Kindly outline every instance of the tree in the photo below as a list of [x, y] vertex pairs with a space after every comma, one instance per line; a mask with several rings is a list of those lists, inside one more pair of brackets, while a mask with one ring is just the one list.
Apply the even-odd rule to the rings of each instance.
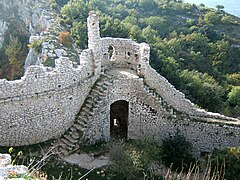
[[231, 74], [228, 74], [225, 76], [228, 84], [230, 84], [236, 86], [240, 86], [240, 73], [235, 73]]
[[74, 38], [77, 45], [81, 47], [79, 48], [86, 48], [87, 46], [87, 26], [86, 22], [73, 22], [73, 25], [71, 29], [71, 34], [73, 38]]
[[223, 16], [221, 20], [222, 23], [225, 24], [230, 24], [232, 21], [232, 17], [230, 16]]
[[9, 79], [11, 79], [11, 80], [15, 78], [15, 76], [21, 76], [23, 70], [22, 59], [23, 53], [24, 55], [23, 49], [23, 45], [19, 41], [17, 37], [12, 37], [11, 35], [9, 45], [6, 46], [6, 50], [5, 52], [8, 58], [10, 66], [11, 66], [10, 69]]
[[224, 9], [224, 6], [222, 5], [216, 5], [217, 10], [219, 11]]
[[71, 40], [70, 33], [66, 31], [62, 32], [60, 32], [58, 36], [58, 39], [60, 43], [67, 47], [71, 47]]
[[15, 66], [18, 62], [19, 55], [20, 56], [21, 56], [23, 52], [22, 51], [22, 45], [19, 41], [17, 37], [10, 37], [10, 42], [8, 46], [7, 44], [6, 50], [7, 51], [5, 51], [9, 61], [10, 65], [14, 65], [15, 63]]
[[62, 6], [68, 3], [70, 1], [68, 0], [56, 0], [56, 3], [60, 6]]
[[228, 100], [230, 103], [231, 104], [234, 106], [240, 106], [240, 86], [234, 86], [231, 91], [228, 95]]
[[207, 74], [205, 72], [204, 74], [197, 71], [193, 71], [185, 70], [180, 73], [180, 80], [181, 84], [180, 85], [180, 89], [185, 93], [188, 98], [201, 107], [209, 110], [210, 111], [217, 112], [221, 112], [223, 104], [223, 100], [222, 98], [224, 94], [224, 90], [223, 87], [218, 84], [216, 80]]
[[218, 14], [214, 12], [209, 12], [205, 14], [204, 17], [204, 22], [208, 24], [215, 24], [219, 22], [220, 20], [220, 18]]
[[73, 0], [61, 8], [61, 13], [66, 20], [69, 21], [76, 21], [83, 20], [87, 19], [88, 13], [88, 7], [84, 1], [82, 0]]
[[145, 39], [146, 42], [150, 43], [154, 43], [157, 36], [157, 31], [151, 28], [151, 26], [148, 26], [142, 30], [142, 35]]

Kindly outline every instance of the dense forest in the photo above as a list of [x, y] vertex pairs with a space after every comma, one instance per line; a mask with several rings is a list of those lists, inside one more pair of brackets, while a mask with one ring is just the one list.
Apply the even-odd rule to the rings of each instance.
[[[99, 13], [100, 21], [101, 37], [109, 36], [113, 37], [130, 38], [140, 43], [145, 42], [149, 44], [151, 48], [151, 66], [168, 79], [176, 88], [185, 93], [187, 97], [198, 106], [214, 112], [219, 112], [229, 116], [240, 117], [240, 111], [240, 19], [225, 12], [223, 6], [219, 5], [214, 9], [209, 9], [202, 4], [198, 6], [182, 2], [181, 0], [75, 0], [51, 0], [51, 7], [60, 13], [62, 25], [67, 27], [76, 44], [82, 49], [87, 48], [87, 32], [86, 19], [90, 10], [95, 10]], [[15, 49], [20, 54], [22, 54], [18, 39], [9, 36], [7, 45], [1, 49], [4, 55], [0, 60], [0, 64], [2, 64], [2, 58], [8, 59], [8, 64], [13, 67], [15, 59], [11, 57], [8, 49]], [[1, 67], [2, 72], [9, 73], [3, 70], [3, 64]], [[11, 72], [7, 77], [12, 78]], [[5, 77], [3, 73], [1, 77]]]

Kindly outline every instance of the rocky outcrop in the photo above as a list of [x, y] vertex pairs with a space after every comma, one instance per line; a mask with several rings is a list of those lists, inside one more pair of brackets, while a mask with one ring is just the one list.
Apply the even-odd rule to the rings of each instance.
[[19, 165], [15, 166], [11, 164], [11, 156], [8, 154], [0, 154], [0, 179], [14, 179], [18, 177], [24, 176], [24, 175], [26, 176], [28, 172], [28, 168], [27, 167], [23, 165]]
[[8, 26], [6, 22], [0, 19], [0, 50], [3, 45], [4, 39], [4, 37], [5, 33], [8, 28]]

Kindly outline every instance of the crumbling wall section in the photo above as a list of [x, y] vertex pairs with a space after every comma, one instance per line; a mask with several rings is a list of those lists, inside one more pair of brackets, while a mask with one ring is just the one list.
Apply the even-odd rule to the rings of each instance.
[[100, 107], [94, 111], [94, 119], [90, 120], [91, 124], [86, 132], [85, 137], [90, 137], [92, 143], [100, 141], [107, 141], [111, 139], [110, 134], [110, 105], [116, 101], [123, 100], [129, 102], [128, 133], [128, 139], [137, 139], [147, 137], [152, 138], [161, 142], [164, 139], [173, 137], [177, 132], [183, 135], [187, 140], [193, 144], [194, 153], [199, 156], [201, 152], [210, 152], [215, 148], [223, 149], [230, 146], [235, 147], [240, 145], [240, 124], [233, 120], [225, 120], [210, 118], [198, 117], [197, 119], [185, 114], [175, 114], [174, 109], [169, 109], [170, 105], [162, 99], [157, 99], [155, 95], [146, 90], [146, 86], [144, 80], [141, 78], [131, 78], [133, 79], [122, 78], [118, 76], [118, 78], [114, 79], [111, 87], [107, 89], [108, 95]]
[[178, 90], [172, 85], [169, 83], [167, 79], [162, 76], [149, 66], [145, 70], [144, 79], [146, 84], [148, 85], [158, 93], [161, 97], [178, 111], [193, 116], [207, 117], [220, 119], [227, 120], [232, 120], [237, 121], [236, 119], [229, 117], [216, 113], [207, 112], [203, 109], [197, 109], [191, 101], [187, 99], [183, 93]]
[[101, 38], [102, 52], [103, 55], [102, 64], [104, 68], [111, 68], [124, 67], [129, 68], [136, 69], [136, 65], [138, 65], [140, 61], [140, 45], [137, 43], [129, 39], [117, 38], [105, 37], [107, 38]]
[[[199, 156], [201, 152], [210, 152], [215, 148], [224, 148], [230, 146], [240, 146], [240, 124], [235, 121], [214, 119], [210, 119], [202, 117], [194, 118], [192, 116], [181, 114], [177, 114], [165, 100], [148, 90], [143, 78], [136, 77], [135, 71], [126, 70], [122, 75], [122, 70], [118, 71], [119, 72], [113, 70], [111, 74], [115, 74], [112, 85], [106, 90], [107, 96], [103, 98], [103, 100], [99, 106], [100, 107], [93, 112], [93, 119], [89, 119], [89, 124], [83, 136], [88, 143], [93, 144], [99, 141], [108, 141], [111, 139], [110, 134], [110, 108], [111, 104], [117, 101], [122, 100], [129, 102], [128, 133], [128, 139], [138, 139], [146, 137], [152, 138], [161, 142], [163, 139], [173, 137], [177, 132], [185, 136], [187, 140], [193, 144], [194, 153]], [[128, 78], [130, 74], [135, 74], [135, 76]]]
[[56, 68], [52, 71], [48, 72], [46, 67], [38, 66], [30, 66], [27, 70], [26, 74], [19, 80], [14, 81], [0, 80], [0, 102], [1, 106], [0, 111], [0, 117], [1, 123], [0, 128], [1, 146], [16, 146], [33, 144], [45, 141], [59, 136], [62, 134], [73, 124], [75, 117], [89, 92], [96, 79], [92, 75], [92, 67], [88, 66], [79, 66], [75, 69], [68, 58], [59, 58], [56, 62]]

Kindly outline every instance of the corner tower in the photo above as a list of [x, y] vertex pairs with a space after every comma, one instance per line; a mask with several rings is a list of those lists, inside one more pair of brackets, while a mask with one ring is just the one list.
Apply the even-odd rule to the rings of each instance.
[[90, 11], [89, 14], [89, 16], [87, 20], [88, 34], [88, 48], [92, 50], [94, 62], [94, 73], [95, 75], [99, 75], [101, 71], [101, 55], [102, 57], [101, 48], [101, 40], [100, 35], [99, 24], [98, 17], [95, 11]]

